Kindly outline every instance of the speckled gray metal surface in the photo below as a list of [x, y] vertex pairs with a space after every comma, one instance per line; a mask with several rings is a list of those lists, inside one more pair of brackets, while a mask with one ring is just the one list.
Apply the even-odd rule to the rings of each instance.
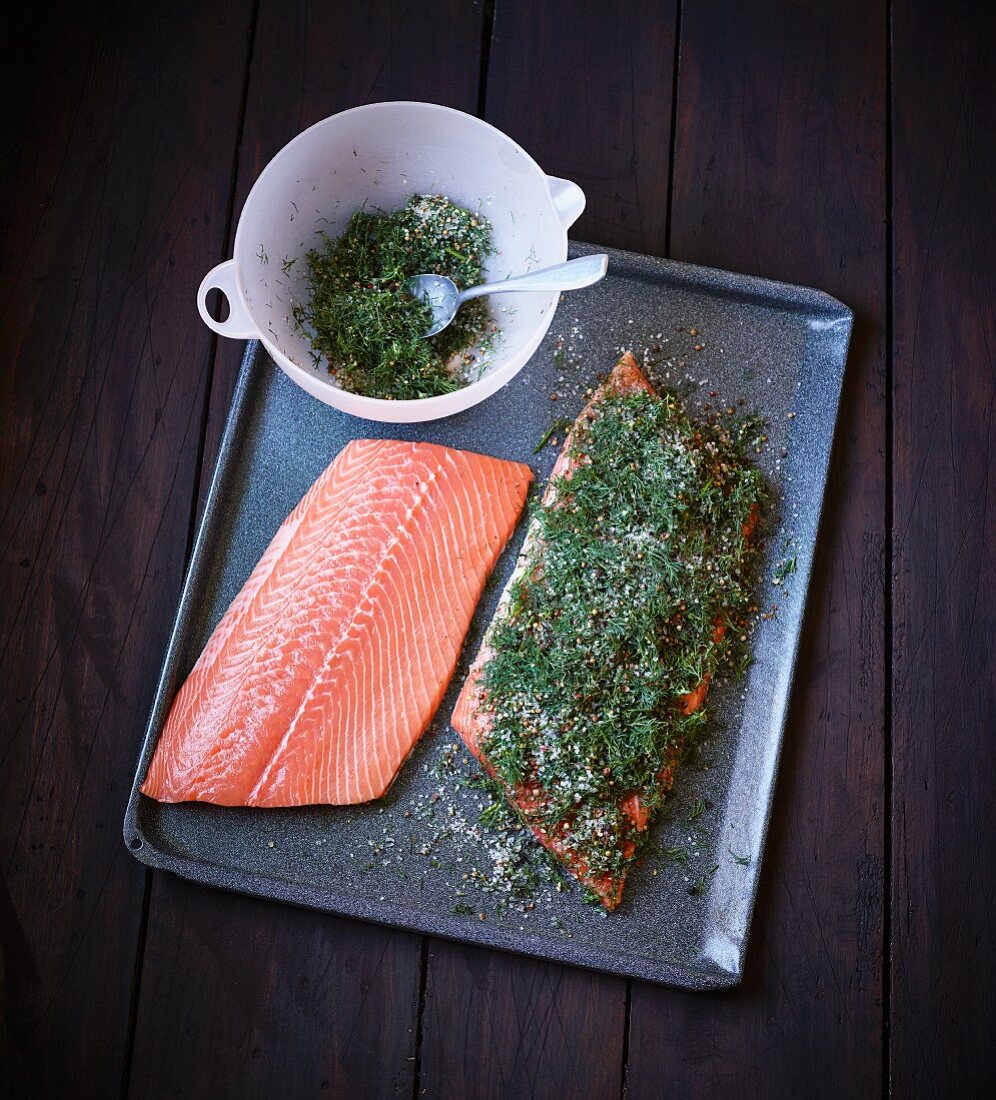
[[[563, 298], [545, 342], [524, 370], [494, 397], [458, 416], [424, 425], [382, 425], [351, 418], [319, 403], [292, 384], [254, 343], [247, 350], [144, 742], [124, 825], [125, 841], [139, 860], [204, 883], [470, 942], [697, 990], [727, 986], [739, 981], [772, 798], [851, 325], [851, 311], [822, 292], [611, 250], [609, 274], [601, 284]], [[684, 390], [691, 408], [742, 401], [763, 415], [770, 444], [758, 459], [776, 492], [779, 520], [767, 540], [758, 600], [763, 609], [777, 602], [777, 614], [757, 621], [753, 665], [741, 684], [716, 683], [709, 699], [716, 719], [697, 759], [680, 770], [670, 804], [655, 828], [658, 850], [631, 874], [622, 907], [610, 916], [585, 903], [579, 891], [541, 883], [531, 901], [504, 908], [466, 879], [468, 867], [487, 866], [487, 852], [470, 829], [475, 797], [453, 783], [463, 767], [463, 749], [439, 772], [455, 739], [448, 722], [455, 696], [524, 535], [522, 523], [477, 612], [457, 675], [429, 733], [419, 743], [385, 800], [364, 806], [263, 810], [160, 804], [137, 793], [173, 697], [220, 617], [290, 508], [349, 438], [361, 437], [423, 439], [531, 463], [542, 485], [557, 448], [533, 449], [556, 416], [575, 416], [596, 373], [609, 370], [623, 347], [649, 359], [655, 382]], [[572, 256], [597, 250], [572, 244]]]

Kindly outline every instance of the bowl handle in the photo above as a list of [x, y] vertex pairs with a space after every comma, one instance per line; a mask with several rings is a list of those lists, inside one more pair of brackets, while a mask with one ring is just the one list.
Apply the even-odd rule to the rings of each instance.
[[585, 195], [581, 187], [572, 181], [549, 175], [546, 178], [550, 195], [559, 218], [565, 230], [569, 228], [578, 218], [584, 210], [586, 203]]
[[[250, 339], [259, 337], [259, 332], [243, 303], [236, 281], [236, 261], [231, 259], [213, 268], [203, 279], [197, 293], [197, 304], [200, 315], [205, 324], [219, 335], [240, 339]], [[212, 317], [207, 307], [206, 296], [211, 289], [221, 290], [229, 304], [229, 316], [225, 321], [219, 321]]]

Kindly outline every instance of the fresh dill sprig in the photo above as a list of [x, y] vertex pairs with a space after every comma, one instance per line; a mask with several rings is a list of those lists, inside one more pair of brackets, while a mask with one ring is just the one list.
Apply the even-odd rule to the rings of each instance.
[[572, 421], [568, 418], [557, 418], [550, 426], [543, 435], [534, 449], [533, 453], [538, 454], [551, 438], [559, 431], [568, 429], [571, 425]]
[[784, 558], [775, 566], [773, 581], [774, 585], [780, 585], [789, 576], [795, 573], [797, 566], [797, 559], [795, 555], [790, 558]]

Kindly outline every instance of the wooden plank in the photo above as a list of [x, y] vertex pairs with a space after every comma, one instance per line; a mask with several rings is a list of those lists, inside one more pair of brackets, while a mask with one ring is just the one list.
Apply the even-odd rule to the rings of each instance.
[[170, 1095], [288, 1097], [323, 1094], [333, 1097], [411, 1095], [420, 937], [357, 922], [323, 917], [307, 911], [216, 892], [165, 874], [156, 876], [156, 934], [148, 938], [130, 1092], [137, 1097]]
[[510, 135], [538, 160], [545, 172], [574, 180], [586, 191], [587, 209], [570, 233], [579, 240], [664, 255], [666, 239], [676, 16], [676, 2], [648, 4], [635, 0], [611, 4], [559, 0], [539, 5], [526, 0], [501, 0], [496, 5], [486, 104], [486, 119]]
[[676, 1095], [824, 1096], [877, 1094], [882, 1083], [884, 707], [885, 383], [886, 5], [854, 1], [831, 5], [765, 0], [752, 4], [687, 2], [682, 8], [672, 242], [674, 257], [822, 287], [855, 308], [856, 323], [826, 507], [747, 967], [743, 988], [708, 997], [676, 994], [637, 984], [633, 986], [627, 1083], [629, 1100], [660, 1095], [663, 1084]]
[[996, 222], [996, 69], [996, 10], [991, 3], [965, 3], [942, 8], [911, 0], [894, 5], [893, 44], [894, 343], [892, 833], [891, 1085], [896, 1097], [989, 1095], [996, 1079], [993, 902], [996, 891], [996, 715], [996, 505], [993, 349], [996, 345]]
[[0, 660], [4, 682], [0, 704], [0, 935], [3, 945], [3, 1022], [0, 1046], [3, 1086], [12, 1095], [65, 1095], [79, 1090], [113, 1096], [121, 1085], [146, 875], [123, 848], [120, 825], [153, 686], [181, 582], [211, 341], [191, 307], [198, 273], [221, 255], [246, 52], [250, 3], [237, 0], [214, 6], [208, 20], [197, 4], [32, 5], [19, 39], [7, 45], [15, 76], [6, 103], [0, 209], [3, 219], [0, 336], [6, 355], [0, 381], [0, 545]]
[[[675, 13], [673, 5], [580, 5], [563, 0], [539, 6], [520, 0], [504, 0], [496, 5], [486, 101], [486, 118], [522, 144], [547, 172], [576, 180], [586, 191], [589, 205], [571, 234], [581, 239], [653, 252], [664, 251], [673, 76]], [[626, 981], [517, 957], [439, 942], [434, 944], [429, 958], [420, 1077], [428, 1095], [460, 1097], [617, 1095], [621, 1086], [624, 1049]], [[639, 20], [640, 35], [631, 31]]]
[[[264, 902], [218, 895], [157, 875], [153, 885], [132, 1080], [136, 1096], [166, 1080], [171, 1090], [201, 1093], [207, 1081], [255, 1095], [292, 1095], [330, 1087], [330, 1095], [375, 1096], [412, 1093], [423, 940], [418, 937], [306, 912], [291, 912]], [[391, 99], [426, 99], [474, 112], [477, 96], [482, 12], [457, 0], [412, 5], [386, 1], [362, 5], [317, 6], [262, 0], [258, 14], [234, 206], [236, 218], [256, 177], [275, 153], [299, 131], [326, 116], [363, 102]], [[243, 350], [242, 342], [220, 340], [215, 361], [201, 484], [202, 496], [210, 477]], [[197, 997], [185, 1006], [174, 975], [177, 962], [204, 983]], [[228, 944], [257, 944], [265, 957], [250, 963]], [[163, 1029], [161, 1021], [181, 1017], [186, 1027]]]
[[421, 1056], [421, 1084], [425, 1095], [443, 1100], [473, 1100], [486, 1097], [529, 1097], [533, 1100], [561, 1100], [565, 1097], [618, 1098], [622, 1082], [622, 1039], [625, 1025], [626, 983], [620, 979], [474, 947], [436, 941], [429, 954]]

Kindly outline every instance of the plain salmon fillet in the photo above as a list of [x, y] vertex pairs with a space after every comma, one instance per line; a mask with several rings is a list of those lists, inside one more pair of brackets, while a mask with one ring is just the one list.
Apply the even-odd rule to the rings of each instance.
[[532, 476], [528, 466], [427, 443], [356, 439], [340, 452], [282, 524], [253, 572], [217, 626], [173, 704], [141, 791], [159, 800], [273, 807], [319, 803], [356, 804], [380, 797], [431, 720], [445, 692], [486, 579], [518, 521]]
[[[496, 625], [510, 612], [511, 591], [522, 576], [533, 576], [542, 563], [543, 546], [536, 520], [530, 526], [517, 563], [455, 705], [451, 723], [468, 748], [494, 778], [498, 777], [482, 747], [492, 724], [483, 678], [484, 669], [494, 652], [491, 643]], [[535, 783], [521, 783], [513, 789], [505, 785], [505, 793], [540, 843], [557, 857], [569, 872], [591, 891], [609, 911], [619, 906], [625, 883], [626, 867], [616, 876], [591, 874], [584, 852], [573, 849], [556, 835], [561, 830], [540, 825], [548, 798]], [[559, 488], [569, 481], [575, 460], [572, 453], [574, 436], [583, 430], [593, 406], [613, 394], [624, 394], [644, 390], [653, 394], [653, 388], [631, 353], [627, 351], [578, 417], [554, 465], [542, 502], [544, 508], [555, 506]], [[619, 806], [630, 833], [620, 842], [624, 856], [628, 861], [636, 847], [633, 837], [647, 829], [650, 818], [639, 790], [620, 794]], [[661, 792], [671, 788], [682, 748], [678, 742], [668, 746], [656, 781]], [[675, 704], [686, 715], [700, 708], [706, 699], [710, 678], [708, 673], [692, 692], [677, 697]], [[742, 533], [749, 540], [758, 516], [755, 509]], [[724, 627], [717, 625], [715, 639], [721, 638]]]

